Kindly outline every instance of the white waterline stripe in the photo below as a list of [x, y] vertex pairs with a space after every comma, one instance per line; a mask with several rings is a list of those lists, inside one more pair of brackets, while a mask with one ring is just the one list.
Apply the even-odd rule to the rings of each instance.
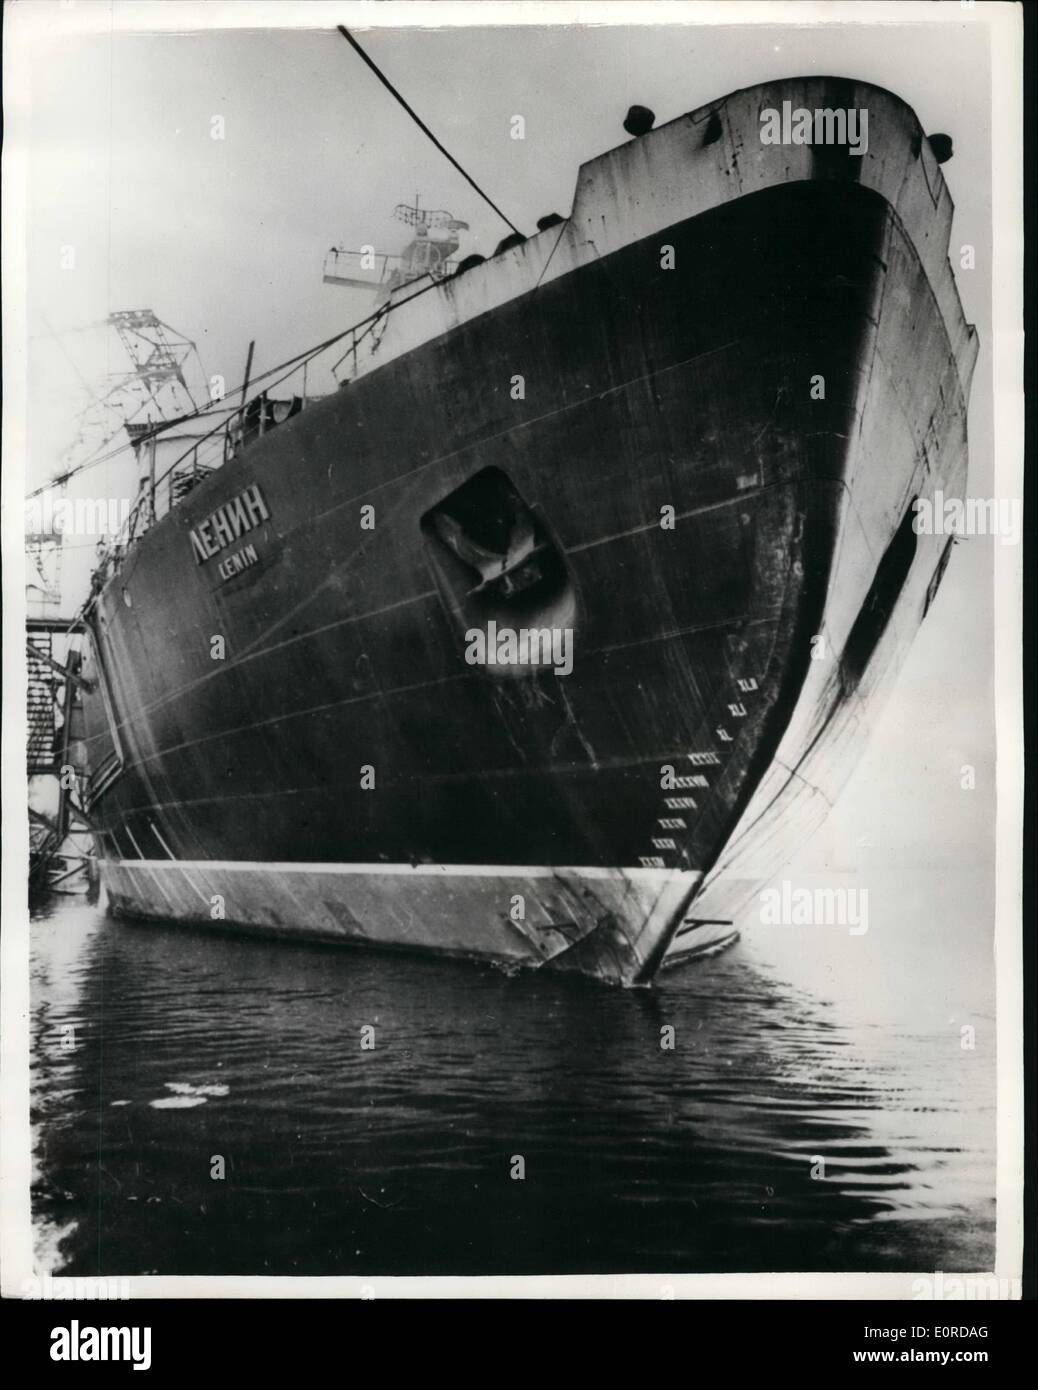
[[694, 870], [635, 867], [486, 865], [468, 864], [447, 865], [370, 863], [299, 863], [295, 862], [142, 860], [101, 861], [127, 869], [167, 869], [267, 873], [295, 873], [384, 876], [388, 875], [531, 878], [572, 876], [593, 879], [635, 879], [643, 881], [693, 881], [701, 877], [701, 871]]

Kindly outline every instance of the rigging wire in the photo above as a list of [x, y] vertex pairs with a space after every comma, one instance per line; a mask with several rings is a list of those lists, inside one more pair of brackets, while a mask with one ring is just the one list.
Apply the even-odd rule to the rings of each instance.
[[500, 209], [442, 144], [365, 51], [344, 25], [337, 25], [338, 31], [354, 49], [375, 75], [435, 146], [462, 175], [470, 185], [479, 195], [510, 228], [516, 235], [522, 235], [517, 227]]

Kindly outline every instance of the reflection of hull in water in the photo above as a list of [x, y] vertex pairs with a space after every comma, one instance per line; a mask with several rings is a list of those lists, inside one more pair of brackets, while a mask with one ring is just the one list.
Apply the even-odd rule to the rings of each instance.
[[[965, 485], [967, 391], [976, 349], [945, 259], [952, 208], [938, 167], [909, 110], [880, 90], [822, 78], [748, 90], [584, 166], [571, 219], [391, 312], [377, 352], [346, 388], [269, 433], [212, 476], [136, 544], [100, 596], [92, 619], [98, 692], [88, 703], [95, 796], [111, 904], [124, 913], [570, 969], [628, 983], [650, 980], [666, 953], [710, 948], [730, 937], [746, 899], [828, 807], [923, 615], [948, 552], [942, 539], [913, 534], [911, 500]], [[805, 106], [869, 105], [873, 142], [864, 159], [833, 148], [760, 146], [758, 110], [786, 99]], [[500, 628], [572, 631], [573, 673], [560, 677], [545, 659], [483, 667], [465, 662], [466, 633]], [[266, 514], [236, 543], [248, 562], [204, 557], [218, 509], [231, 518], [258, 486]], [[215, 635], [225, 639], [226, 661], [210, 659]], [[375, 529], [361, 528], [362, 507], [374, 507]]]

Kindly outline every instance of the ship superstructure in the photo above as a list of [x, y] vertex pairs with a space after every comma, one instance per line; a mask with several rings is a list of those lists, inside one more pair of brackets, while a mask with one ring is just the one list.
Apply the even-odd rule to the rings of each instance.
[[427, 277], [440, 281], [454, 273], [458, 267], [454, 257], [460, 245], [460, 235], [469, 225], [446, 211], [423, 208], [417, 194], [414, 204], [397, 204], [393, 216], [413, 229], [414, 235], [401, 254], [379, 253], [372, 244], [354, 250], [343, 246], [332, 247], [326, 255], [323, 278], [325, 283], [349, 288], [371, 290], [382, 303], [399, 287]]

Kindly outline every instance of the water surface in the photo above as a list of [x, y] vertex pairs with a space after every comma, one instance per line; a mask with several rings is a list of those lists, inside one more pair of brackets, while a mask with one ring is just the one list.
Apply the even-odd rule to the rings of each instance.
[[[745, 938], [722, 954], [665, 976], [653, 991], [619, 991], [544, 972], [510, 978], [490, 968], [323, 946], [288, 945], [106, 918], [102, 909], [69, 897], [33, 923], [31, 996], [35, 1159], [34, 1218], [40, 1255], [55, 1274], [423, 1274], [981, 1269], [993, 1262], [994, 1074], [989, 966], [936, 959], [909, 929], [882, 940]], [[979, 1030], [980, 1046], [961, 1047], [962, 1019]], [[374, 1028], [374, 1049], [361, 1048], [365, 1028]]]

